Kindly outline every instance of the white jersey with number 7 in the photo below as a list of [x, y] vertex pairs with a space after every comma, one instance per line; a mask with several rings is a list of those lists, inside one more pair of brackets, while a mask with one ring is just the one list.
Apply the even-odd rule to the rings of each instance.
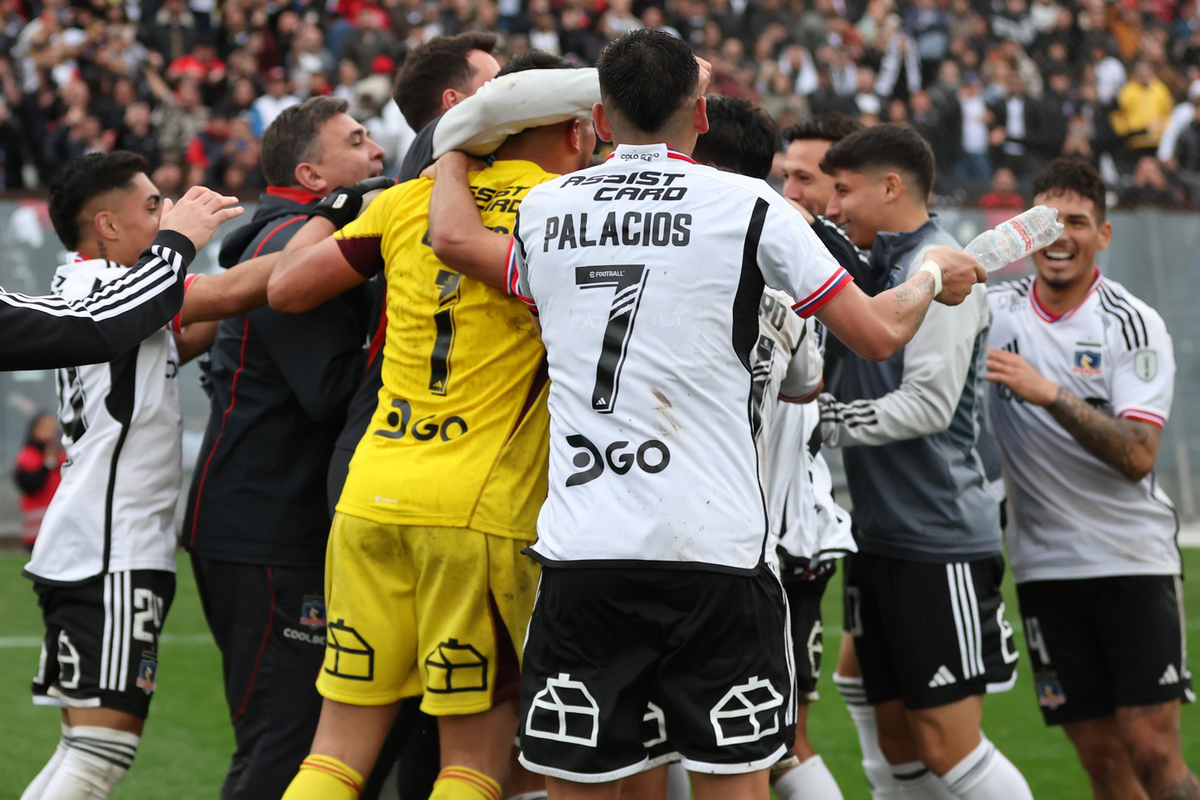
[[656, 562], [739, 571], [753, 570], [763, 559], [767, 527], [764, 473], [757, 444], [763, 432], [754, 412], [752, 350], [758, 338], [758, 309], [765, 285], [800, 299], [792, 308], [803, 317], [811, 316], [852, 281], [795, 211], [764, 182], [714, 170], [660, 145], [619, 146], [605, 164], [551, 181], [530, 191], [520, 208], [509, 270], [509, 287], [539, 315], [549, 361], [551, 428], [549, 494], [539, 518], [534, 556], [546, 564]]

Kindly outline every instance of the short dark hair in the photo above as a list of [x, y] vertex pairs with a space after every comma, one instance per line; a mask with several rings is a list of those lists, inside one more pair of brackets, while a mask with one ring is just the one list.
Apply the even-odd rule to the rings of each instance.
[[865, 127], [861, 121], [839, 112], [827, 112], [812, 116], [788, 127], [782, 131], [783, 140], [788, 144], [797, 140], [818, 140], [836, 142]]
[[1068, 157], [1061, 157], [1054, 160], [1035, 177], [1032, 187], [1033, 198], [1045, 193], [1053, 197], [1061, 196], [1069, 191], [1092, 201], [1095, 209], [1094, 215], [1097, 224], [1103, 223], [1106, 217], [1106, 186], [1098, 171], [1090, 162], [1080, 158]]
[[833, 175], [838, 169], [859, 172], [874, 168], [886, 168], [910, 174], [914, 178], [915, 188], [923, 200], [933, 187], [936, 164], [932, 149], [927, 141], [908, 125], [888, 123], [863, 128], [834, 143], [826, 153], [820, 165], [823, 172]]
[[295, 169], [301, 163], [307, 161], [319, 161], [323, 155], [320, 151], [319, 136], [321, 126], [330, 119], [347, 111], [348, 103], [345, 99], [328, 96], [318, 96], [287, 108], [266, 128], [261, 141], [261, 168], [269, 186], [278, 187], [292, 186], [295, 182]]
[[640, 132], [652, 134], [660, 131], [670, 118], [696, 91], [699, 78], [699, 68], [689, 46], [677, 37], [654, 28], [641, 28], [624, 34], [608, 44], [598, 57], [597, 68], [602, 100], [606, 110], [612, 110]]
[[711, 95], [707, 99], [709, 130], [698, 137], [693, 157], [697, 161], [747, 176], [765, 179], [769, 175], [780, 141], [779, 129], [769, 115], [761, 108], [743, 99]]
[[148, 172], [147, 161], [140, 155], [126, 151], [114, 151], [107, 153], [93, 153], [74, 158], [66, 162], [53, 177], [49, 186], [49, 212], [55, 231], [63, 245], [69, 250], [77, 250], [80, 244], [81, 236], [78, 218], [84, 207], [94, 198], [109, 192], [130, 187], [136, 175]]
[[497, 77], [535, 69], [577, 69], [579, 65], [561, 57], [539, 50], [529, 50], [511, 58], [505, 66], [498, 73]]
[[480, 31], [469, 31], [451, 36], [438, 36], [413, 48], [406, 56], [397, 73], [394, 88], [394, 98], [407, 123], [416, 132], [442, 114], [441, 97], [446, 89], [464, 90], [476, 72], [467, 59], [471, 51], [476, 50], [492, 53], [498, 42], [496, 34]]

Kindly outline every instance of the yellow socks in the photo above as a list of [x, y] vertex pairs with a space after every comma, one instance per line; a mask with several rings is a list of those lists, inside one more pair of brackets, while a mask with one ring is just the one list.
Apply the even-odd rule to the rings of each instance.
[[429, 800], [500, 800], [501, 796], [499, 783], [487, 775], [464, 766], [451, 766], [441, 769]]
[[335, 758], [326, 755], [310, 754], [301, 764], [298, 773], [283, 796], [283, 800], [357, 800], [363, 784], [363, 778], [353, 769]]

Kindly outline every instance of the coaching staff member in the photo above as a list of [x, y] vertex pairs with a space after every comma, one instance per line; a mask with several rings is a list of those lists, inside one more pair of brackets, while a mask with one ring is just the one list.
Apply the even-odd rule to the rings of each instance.
[[[365, 295], [352, 290], [302, 314], [290, 315], [263, 308], [222, 322], [211, 355], [212, 411], [193, 479], [183, 531], [183, 544], [189, 550], [206, 618], [222, 654], [226, 696], [237, 745], [221, 795], [222, 799], [280, 797], [309, 748], [319, 715], [320, 699], [313, 684], [324, 654], [323, 566], [329, 523], [322, 489], [334, 441], [344, 421], [347, 403], [362, 373], [367, 311]], [[263, 167], [269, 186], [251, 221], [224, 240], [219, 263], [228, 267], [250, 257], [280, 251], [328, 192], [381, 174], [384, 151], [349, 114], [345, 100], [319, 96], [282, 112], [263, 136]]]

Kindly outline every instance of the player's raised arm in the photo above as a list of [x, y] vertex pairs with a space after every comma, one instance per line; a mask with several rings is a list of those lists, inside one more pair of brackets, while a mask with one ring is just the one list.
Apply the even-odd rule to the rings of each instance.
[[468, 182], [468, 172], [474, 160], [460, 151], [452, 151], [440, 157], [432, 169], [435, 180], [430, 202], [429, 223], [429, 237], [434, 253], [444, 264], [465, 275], [497, 288], [503, 288], [509, 250], [512, 240], [510, 235], [495, 232], [484, 226]]
[[816, 317], [840, 340], [860, 356], [875, 360], [884, 360], [908, 343], [922, 323], [931, 303], [936, 300], [947, 305], [959, 305], [969, 294], [974, 284], [986, 281], [986, 272], [975, 258], [947, 246], [938, 246], [929, 251], [925, 266], [906, 282], [870, 298], [852, 283], [840, 292], [816, 313]]
[[370, 230], [350, 230], [339, 241], [334, 234], [354, 221], [375, 195], [388, 186], [386, 178], [371, 178], [350, 186], [338, 188], [320, 201], [309, 220], [291, 239], [280, 255], [280, 263], [271, 275], [267, 288], [268, 300], [272, 309], [292, 313], [307, 311], [361, 283], [382, 269], [383, 261], [379, 247], [384, 219], [372, 219], [358, 227], [369, 226]]

